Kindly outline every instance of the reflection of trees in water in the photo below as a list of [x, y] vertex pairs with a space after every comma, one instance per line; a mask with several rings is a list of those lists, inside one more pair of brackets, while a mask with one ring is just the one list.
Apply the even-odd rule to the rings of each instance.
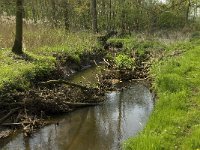
[[51, 126], [49, 126], [43, 129], [41, 129], [39, 133], [35, 133], [38, 135], [36, 135], [31, 138], [29, 138], [29, 143], [31, 147], [29, 148], [32, 150], [49, 149], [56, 149], [54, 150], [58, 149], [56, 142], [57, 135], [57, 131], [52, 124]]
[[142, 85], [137, 85], [135, 86], [125, 90], [122, 98], [124, 102], [128, 103], [124, 106], [130, 107], [125, 109], [127, 110], [129, 109], [133, 109], [133, 107], [138, 110], [138, 114], [140, 114], [140, 116], [138, 118], [141, 125], [141, 127], [143, 127], [147, 120], [149, 116], [149, 115], [153, 108], [153, 104], [152, 95], [148, 89]]
[[[84, 110], [84, 113], [78, 115], [81, 115], [76, 117], [79, 117], [78, 123], [77, 121], [76, 124], [71, 124], [73, 127], [73, 125], [76, 126], [75, 133], [73, 134], [69, 134], [68, 137], [70, 139], [65, 147], [67, 150], [70, 150], [74, 148], [72, 147], [76, 145], [80, 142], [76, 142], [79, 141], [81, 138], [81, 130], [83, 130], [84, 126], [87, 125], [86, 122], [89, 114], [87, 113], [89, 113], [89, 109], [88, 108], [85, 112]], [[70, 130], [73, 128], [69, 128]]]
[[118, 140], [117, 147], [120, 147], [120, 141], [122, 137], [122, 133], [123, 135], [122, 130], [122, 119], [124, 118], [123, 115], [124, 111], [122, 110], [124, 110], [123, 106], [125, 106], [123, 104], [124, 102], [122, 98], [124, 93], [125, 92], [120, 92], [119, 96], [118, 109], [118, 115], [119, 113], [118, 118], [118, 130], [117, 128], [118, 136]]
[[23, 137], [25, 148], [27, 150], [31, 150], [30, 143], [29, 144], [29, 139], [27, 137]]
[[113, 102], [109, 102], [106, 105], [98, 107], [95, 111], [97, 121], [95, 122], [97, 125], [98, 138], [101, 138], [99, 139], [98, 140], [98, 144], [103, 146], [101, 147], [107, 149], [112, 149], [116, 141], [117, 133], [116, 134], [117, 129], [116, 124], [117, 124], [117, 120], [115, 115], [113, 115], [113, 112], [117, 112], [118, 108], [119, 107], [116, 107], [118, 103], [119, 95], [120, 94], [116, 93], [113, 92], [112, 94], [108, 96], [108, 101], [112, 101]]
[[[73, 112], [68, 115], [61, 121], [59, 126], [55, 127], [54, 125], [48, 126], [36, 133], [35, 137], [27, 139], [21, 139], [24, 143], [23, 147], [29, 150], [36, 149], [66, 149], [70, 150], [77, 149], [93, 149], [97, 150], [106, 149], [118, 149], [120, 145], [121, 140], [124, 140], [127, 136], [132, 135], [139, 129], [138, 125], [138, 121], [145, 123], [148, 116], [153, 107], [153, 103], [151, 100], [151, 93], [145, 87], [136, 85], [121, 92], [114, 92], [108, 96], [108, 101], [111, 101], [103, 105], [95, 107], [87, 108]], [[15, 142], [20, 139], [19, 137]]]

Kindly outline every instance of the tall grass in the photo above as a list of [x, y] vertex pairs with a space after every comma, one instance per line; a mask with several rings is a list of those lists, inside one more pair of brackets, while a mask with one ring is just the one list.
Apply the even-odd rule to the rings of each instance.
[[66, 32], [65, 30], [58, 28], [59, 29], [52, 28], [43, 24], [29, 24], [24, 22], [23, 47], [24, 52], [31, 57], [31, 60], [26, 60], [21, 57], [15, 55], [11, 53], [11, 50], [13, 43], [15, 35], [15, 24], [7, 18], [3, 20], [1, 16], [0, 23], [0, 90], [7, 84], [16, 86], [17, 87], [26, 88], [30, 85], [29, 80], [35, 76], [40, 73], [47, 73], [55, 68], [55, 59], [52, 54], [59, 53], [65, 53], [72, 56], [77, 60], [81, 54], [87, 51], [92, 51], [94, 48], [99, 47], [97, 40], [97, 36], [91, 33], [82, 31], [83, 32]]
[[[67, 32], [63, 29], [57, 28], [52, 28], [43, 24], [25, 24], [24, 22], [24, 27], [23, 44], [25, 50], [31, 51], [39, 49], [42, 47], [47, 47], [64, 46], [68, 47], [72, 52], [72, 50], [83, 49], [91, 49], [91, 47], [93, 47], [97, 46], [96, 36], [93, 34], [89, 32], [84, 31], [80, 32]], [[4, 21], [4, 22], [0, 20], [0, 48], [11, 48], [13, 44], [15, 32], [15, 24]]]

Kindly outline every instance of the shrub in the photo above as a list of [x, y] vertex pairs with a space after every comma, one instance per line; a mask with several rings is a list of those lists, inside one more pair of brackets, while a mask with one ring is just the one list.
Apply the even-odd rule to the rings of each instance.
[[119, 55], [115, 57], [115, 63], [117, 67], [117, 68], [122, 69], [134, 69], [135, 67], [135, 59], [128, 56], [129, 55], [120, 54]]

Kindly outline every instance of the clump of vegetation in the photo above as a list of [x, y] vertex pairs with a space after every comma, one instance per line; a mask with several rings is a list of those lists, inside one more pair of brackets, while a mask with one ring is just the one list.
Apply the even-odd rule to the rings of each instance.
[[108, 42], [112, 44], [115, 43], [122, 43], [123, 47], [123, 50], [130, 53], [132, 50], [136, 50], [141, 52], [142, 51], [153, 50], [155, 51], [161, 49], [166, 49], [167, 47], [168, 46], [158, 41], [157, 41], [156, 37], [155, 40], [152, 36], [151, 40], [147, 39], [149, 38], [145, 36], [141, 37], [137, 38], [139, 37], [132, 35], [134, 36], [129, 36], [121, 38], [118, 38], [114, 37], [109, 39]]
[[116, 67], [120, 69], [125, 69], [134, 70], [135, 66], [135, 59], [130, 57], [130, 56], [122, 54], [118, 54], [120, 55], [116, 56], [114, 60], [115, 60]]

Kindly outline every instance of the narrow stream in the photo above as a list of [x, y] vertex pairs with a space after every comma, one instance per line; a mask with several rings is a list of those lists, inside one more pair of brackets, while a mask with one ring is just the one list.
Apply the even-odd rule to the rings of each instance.
[[[76, 150], [116, 150], [120, 149], [120, 146], [123, 141], [132, 136], [134, 136], [144, 127], [149, 116], [153, 108], [153, 97], [148, 88], [138, 83], [133, 83], [121, 92], [117, 91], [111, 92], [106, 94], [107, 101], [103, 104], [99, 106], [85, 108], [77, 110], [73, 112], [57, 118], [54, 120], [59, 122], [59, 125], [52, 124], [45, 127], [37, 131], [33, 136], [29, 138], [25, 138], [21, 133], [13, 137], [10, 141], [3, 144], [2, 149], [9, 150]], [[74, 82], [75, 80], [82, 75], [90, 74], [89, 78], [95, 77], [95, 72], [92, 68], [73, 77]], [[84, 80], [90, 80], [86, 79], [84, 76]]]

